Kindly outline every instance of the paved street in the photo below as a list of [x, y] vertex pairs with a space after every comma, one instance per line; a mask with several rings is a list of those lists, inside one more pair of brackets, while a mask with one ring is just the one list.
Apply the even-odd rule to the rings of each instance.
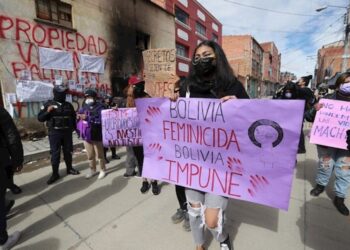
[[[181, 225], [172, 225], [170, 218], [177, 208], [177, 202], [173, 185], [162, 184], [162, 193], [156, 197], [150, 192], [143, 195], [139, 192], [141, 178], [123, 179], [125, 150], [119, 149], [122, 160], [112, 161], [109, 165], [109, 174], [104, 180], [86, 180], [83, 174], [87, 171], [88, 167], [84, 153], [75, 153], [75, 166], [83, 173], [79, 176], [65, 176], [63, 165], [60, 170], [63, 177], [56, 185], [50, 186], [45, 185], [50, 173], [49, 160], [44, 160], [27, 165], [23, 173], [15, 177], [16, 182], [23, 188], [24, 193], [16, 197], [16, 203], [9, 221], [9, 231], [22, 230], [23, 234], [20, 242], [14, 249], [36, 250], [40, 249], [93, 249], [97, 250], [120, 249], [143, 249], [148, 250], [179, 249], [183, 250], [194, 249], [191, 234], [183, 231]], [[235, 249], [242, 250], [301, 250], [305, 249], [324, 250], [350, 250], [350, 217], [345, 217], [338, 213], [331, 203], [332, 185], [318, 198], [310, 197], [309, 192], [313, 183], [316, 166], [316, 147], [308, 144], [306, 155], [299, 156], [293, 184], [292, 196], [288, 212], [278, 210], [241, 201], [231, 200], [228, 211], [228, 222]], [[213, 240], [208, 242], [210, 250], [219, 249], [217, 242]], [[350, 206], [349, 199], [346, 204]]]

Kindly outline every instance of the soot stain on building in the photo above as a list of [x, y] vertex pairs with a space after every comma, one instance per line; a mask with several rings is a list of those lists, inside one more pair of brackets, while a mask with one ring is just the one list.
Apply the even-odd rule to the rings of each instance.
[[113, 9], [113, 13], [111, 23], [111, 36], [112, 44], [109, 57], [110, 58], [111, 76], [111, 80], [113, 95], [118, 96], [123, 96], [123, 90], [127, 85], [128, 77], [132, 74], [138, 74], [142, 72], [143, 64], [142, 51], [147, 49], [149, 37], [145, 31], [142, 31], [138, 25], [138, 19], [144, 21], [147, 17], [147, 15], [139, 16], [135, 13], [148, 13], [137, 8], [147, 8], [148, 5], [139, 4], [139, 2], [144, 0], [117, 0], [110, 4]]

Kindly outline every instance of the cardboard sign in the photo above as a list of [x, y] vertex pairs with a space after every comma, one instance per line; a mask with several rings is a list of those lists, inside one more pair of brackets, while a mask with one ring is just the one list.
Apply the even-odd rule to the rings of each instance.
[[350, 102], [341, 101], [326, 99], [321, 99], [320, 102], [324, 105], [317, 113], [312, 127], [310, 141], [311, 143], [321, 145], [342, 149], [347, 149], [347, 145], [346, 140], [347, 136], [346, 131], [350, 129]]
[[175, 83], [178, 81], [178, 77], [176, 75], [176, 49], [152, 49], [143, 52], [144, 63], [145, 67], [144, 69], [145, 85], [145, 90], [150, 96], [155, 97], [172, 97], [174, 94]]
[[110, 109], [102, 111], [102, 130], [103, 142], [104, 146], [108, 147], [123, 146], [135, 146], [142, 145], [141, 131], [139, 127], [139, 121], [137, 112], [136, 108], [120, 108], [117, 110]]
[[299, 100], [288, 101], [274, 100], [231, 100], [223, 103], [215, 99], [188, 99], [180, 98], [175, 103], [166, 98], [146, 98], [136, 100], [143, 138], [144, 156], [143, 177], [160, 180], [194, 189], [229, 197], [253, 202], [287, 210], [289, 202], [296, 156], [303, 116], [304, 102]]

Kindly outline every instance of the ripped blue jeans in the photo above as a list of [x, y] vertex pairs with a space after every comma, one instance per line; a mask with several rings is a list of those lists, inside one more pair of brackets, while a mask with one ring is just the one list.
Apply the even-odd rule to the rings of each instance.
[[[196, 245], [203, 245], [205, 242], [205, 212], [206, 208], [218, 208], [219, 210], [217, 228], [208, 228], [209, 230], [217, 241], [222, 242], [227, 238], [228, 234], [224, 228], [224, 213], [227, 207], [228, 202], [228, 198], [209, 193], [207, 193], [191, 189], [186, 188], [185, 192], [188, 204], [187, 206], [192, 234]], [[200, 207], [197, 208], [192, 206], [194, 204], [200, 204]]]
[[329, 147], [317, 146], [318, 155], [319, 159], [318, 170], [316, 178], [316, 183], [323, 186], [327, 186], [328, 183], [334, 169], [335, 175], [335, 188], [334, 186], [335, 195], [341, 198], [346, 198], [347, 190], [350, 184], [350, 152], [347, 150], [340, 149]]

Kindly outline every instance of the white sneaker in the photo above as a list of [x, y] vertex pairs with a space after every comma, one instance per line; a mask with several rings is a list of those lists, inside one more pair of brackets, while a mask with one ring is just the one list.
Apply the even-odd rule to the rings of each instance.
[[18, 241], [20, 237], [21, 233], [18, 231], [15, 232], [11, 235], [8, 236], [8, 239], [4, 245], [0, 246], [0, 249], [3, 250], [10, 250]]
[[94, 170], [90, 169], [90, 172], [86, 174], [85, 178], [88, 179], [92, 177], [96, 174], [96, 170]]
[[98, 179], [103, 179], [106, 175], [105, 171], [103, 170], [102, 169], [99, 173]]

